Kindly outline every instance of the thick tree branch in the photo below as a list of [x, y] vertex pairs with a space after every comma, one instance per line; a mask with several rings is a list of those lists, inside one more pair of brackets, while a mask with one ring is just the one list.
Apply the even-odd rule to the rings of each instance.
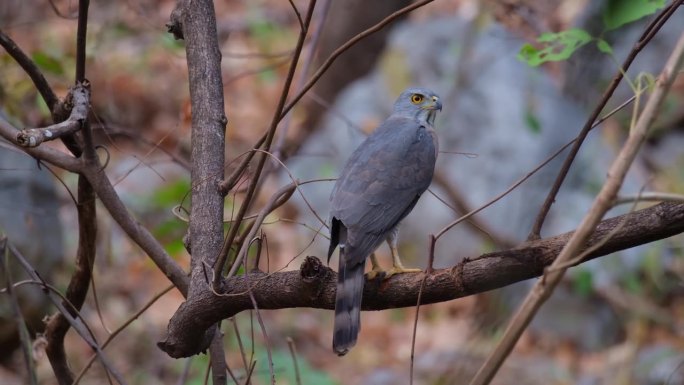
[[[221, 319], [227, 318], [247, 309], [252, 309], [252, 303], [247, 289], [251, 286], [253, 294], [260, 309], [276, 309], [302, 307], [333, 309], [337, 274], [314, 257], [308, 257], [299, 271], [280, 272], [271, 274], [257, 272], [231, 278], [222, 284], [222, 296], [207, 291], [182, 305], [170, 321], [167, 337], [157, 345], [172, 357], [184, 357], [199, 353], [203, 350], [198, 344], [199, 338], [206, 329]], [[506, 286], [516, 282], [540, 276], [553, 261], [574, 233], [570, 232], [558, 236], [527, 242], [513, 249], [485, 254], [475, 258], [466, 258], [460, 263], [448, 269], [437, 269], [427, 277], [421, 300], [422, 304], [442, 302]], [[586, 257], [585, 261], [615, 252], [669, 237], [684, 232], [684, 204], [668, 202], [601, 222], [587, 242], [585, 248], [605, 242]], [[363, 311], [415, 306], [423, 273], [396, 275], [387, 280], [373, 280], [365, 282], [363, 298]], [[620, 230], [606, 241], [604, 237], [620, 225]]]
[[[54, 165], [71, 172], [79, 173], [83, 167], [80, 160], [51, 147], [42, 146], [35, 148], [21, 148], [24, 152], [33, 157], [40, 160]], [[0, 116], [0, 137], [17, 146], [20, 147], [16, 139], [17, 133], [20, 131], [10, 123]]]
[[211, 264], [219, 254], [223, 239], [223, 196], [219, 191], [218, 184], [223, 178], [226, 118], [224, 108], [221, 66], [221, 55], [218, 44], [214, 9], [212, 1], [198, 1], [191, 4], [183, 1], [178, 6], [172, 17], [179, 17], [186, 44], [192, 114], [192, 152], [191, 156], [192, 198], [189, 233], [191, 246], [192, 262], [191, 284], [189, 292], [190, 297], [197, 291], [206, 290], [203, 262]]
[[[223, 85], [221, 65], [221, 54], [217, 35], [215, 11], [212, 0], [200, 0], [192, 2], [180, 1], [171, 16], [175, 24], [180, 23], [181, 32], [186, 42], [186, 53], [188, 68], [192, 117], [191, 154], [191, 181], [192, 185], [189, 236], [191, 256], [191, 277], [187, 298], [190, 299], [209, 289], [207, 283], [209, 279], [206, 273], [205, 264], [213, 265], [221, 250], [223, 238], [223, 213], [224, 197], [218, 186], [224, 175], [225, 143], [225, 130], [227, 122], [224, 107]], [[222, 340], [217, 328], [206, 329], [202, 339], [206, 343], [212, 340], [213, 352], [211, 356], [213, 383], [217, 385], [226, 383], [226, 368]]]

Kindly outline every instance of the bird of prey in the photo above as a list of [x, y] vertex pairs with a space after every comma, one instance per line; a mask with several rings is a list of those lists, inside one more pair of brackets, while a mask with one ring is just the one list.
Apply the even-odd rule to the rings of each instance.
[[338, 244], [340, 249], [334, 325], [333, 350], [340, 356], [345, 354], [355, 345], [360, 328], [360, 311], [364, 282], [364, 270], [366, 258], [371, 257], [372, 268], [369, 280], [382, 273], [373, 253], [385, 240], [389, 245], [393, 260], [393, 268], [386, 272], [385, 278], [397, 273], [420, 271], [419, 269], [405, 269], [401, 262], [397, 250], [398, 224], [411, 212], [420, 196], [431, 184], [438, 150], [438, 142], [433, 126], [436, 114], [443, 107], [439, 98], [433, 91], [422, 88], [409, 88], [400, 95], [394, 105], [392, 114], [355, 150], [347, 162], [331, 193], [331, 239], [328, 254], [328, 262]]

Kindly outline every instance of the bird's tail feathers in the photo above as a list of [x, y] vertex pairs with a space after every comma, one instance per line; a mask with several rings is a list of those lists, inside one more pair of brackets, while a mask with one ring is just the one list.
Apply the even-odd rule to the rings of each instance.
[[345, 226], [338, 218], [332, 217], [331, 222], [330, 237], [330, 241], [327, 259], [329, 263], [333, 253], [335, 249], [339, 244], [340, 248], [343, 248], [346, 241], [347, 235], [347, 230]]
[[334, 325], [333, 346], [333, 350], [340, 356], [344, 355], [355, 345], [360, 329], [360, 310], [362, 299], [364, 280], [364, 263], [347, 263], [345, 253], [345, 247], [341, 246], [340, 251]]

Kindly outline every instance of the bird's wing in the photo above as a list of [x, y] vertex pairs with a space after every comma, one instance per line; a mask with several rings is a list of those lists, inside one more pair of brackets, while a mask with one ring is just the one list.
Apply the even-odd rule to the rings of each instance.
[[331, 215], [341, 221], [349, 231], [347, 242], [358, 249], [359, 253], [353, 257], [363, 260], [411, 210], [419, 197], [428, 188], [433, 175], [436, 158], [436, 137], [431, 127], [422, 125], [411, 119], [390, 117], [356, 149], [350, 158], [335, 186], [331, 197], [332, 203]]

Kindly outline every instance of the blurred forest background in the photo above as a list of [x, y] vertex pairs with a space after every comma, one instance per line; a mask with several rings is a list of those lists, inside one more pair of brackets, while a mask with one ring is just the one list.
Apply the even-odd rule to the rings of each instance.
[[[388, 115], [398, 92], [411, 85], [431, 88], [441, 95], [445, 108], [436, 121], [441, 149], [434, 184], [402, 226], [401, 251], [408, 266], [425, 268], [428, 237], [458, 217], [496, 196], [576, 135], [621, 62], [649, 21], [648, 17], [606, 33], [602, 22], [606, 8], [620, 1], [532, 0], [437, 0], [401, 18], [344, 53], [279, 126], [272, 151], [288, 168], [273, 160], [257, 203], [262, 204], [293, 177], [301, 180], [334, 178], [348, 156], [370, 131]], [[185, 49], [164, 27], [176, 2], [169, 0], [93, 1], [90, 7], [86, 74], [93, 87], [92, 121], [96, 142], [106, 147], [110, 157], [106, 172], [132, 214], [157, 237], [174, 259], [187, 270], [190, 260], [182, 242], [188, 224], [171, 210], [179, 204], [189, 208], [190, 100]], [[681, 235], [598, 259], [572, 269], [517, 345], [494, 384], [684, 384], [684, 254]], [[252, 313], [245, 312], [223, 323], [227, 363], [243, 381], [250, 367], [239, 352], [241, 345], [256, 361], [251, 384], [269, 384], [267, 349], [269, 345], [278, 384], [297, 384], [293, 354], [303, 384], [408, 384], [415, 308], [363, 313], [359, 344], [343, 359], [331, 353], [332, 311], [314, 309], [261, 311], [269, 338], [266, 343]], [[98, 216], [97, 256], [92, 286], [81, 314], [102, 341], [123, 325], [127, 325], [104, 350], [130, 384], [203, 384], [208, 368], [207, 355], [174, 360], [156, 347], [169, 320], [183, 299], [141, 249], [134, 245], [107, 214]], [[300, 26], [290, 4], [285, 0], [215, 1], [225, 94], [227, 174], [237, 165], [229, 161], [251, 148], [270, 123]], [[70, 194], [76, 189], [76, 175], [39, 166], [33, 159], [0, 143], [0, 228], [49, 283], [64, 291], [72, 272], [77, 240], [76, 210]], [[415, 384], [466, 384], [497, 341], [511, 313], [530, 286], [525, 282], [492, 292], [421, 307], [415, 342]], [[561, 163], [562, 156], [502, 200], [448, 233], [437, 243], [435, 266], [446, 267], [484, 252], [506, 248], [524, 241]], [[3, 0], [0, 4], [0, 27], [34, 60], [60, 96], [73, 84], [77, 1]], [[297, 269], [306, 255], [325, 256], [328, 235], [313, 212], [326, 219], [331, 182], [316, 182], [301, 187], [307, 202], [298, 194], [267, 218], [264, 270]], [[543, 228], [542, 237], [574, 229], [594, 198], [609, 165], [626, 136], [632, 113], [628, 106], [590, 134]], [[646, 191], [684, 192], [684, 79], [680, 76], [622, 190], [625, 195]], [[411, 1], [319, 1], [293, 86], [296, 91], [330, 53], [350, 38]], [[50, 124], [50, 112], [23, 71], [4, 50], [0, 50], [0, 116], [20, 127], [42, 127]], [[612, 54], [601, 52], [594, 43], [580, 48], [568, 60], [532, 67], [516, 58], [522, 46], [544, 33], [579, 28], [610, 43]], [[24, 315], [34, 335], [33, 354], [40, 384], [56, 384], [41, 338], [42, 318], [54, 312], [39, 287], [18, 287]], [[0, 384], [25, 384], [27, 379], [7, 291], [0, 296]], [[659, 72], [684, 26], [684, 9], [679, 9], [639, 56], [627, 75], [635, 83], [638, 74]], [[93, 351], [72, 331], [67, 335], [66, 348], [72, 369], [77, 373], [85, 367]], [[79, 382], [98, 385], [108, 380], [97, 361]], [[625, 83], [619, 87], [606, 112], [630, 98], [634, 93]], [[240, 193], [226, 196], [226, 218], [236, 211]], [[13, 282], [26, 278], [9, 259]], [[379, 251], [381, 263], [390, 266], [385, 245]], [[608, 216], [628, 212], [629, 204], [614, 209]], [[293, 1], [303, 11], [308, 2]]]

